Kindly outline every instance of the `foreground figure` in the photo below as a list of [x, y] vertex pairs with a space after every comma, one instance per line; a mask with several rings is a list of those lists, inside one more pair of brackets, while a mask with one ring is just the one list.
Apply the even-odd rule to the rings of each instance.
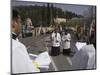
[[38, 70], [32, 63], [32, 61], [31, 61], [26, 48], [24, 44], [21, 43], [18, 39], [19, 38], [17, 38], [20, 33], [20, 28], [21, 30], [20, 26], [21, 28], [21, 22], [20, 24], [21, 19], [18, 11], [14, 10], [12, 12], [11, 26], [12, 36], [12, 72], [13, 74], [22, 73], [39, 72], [39, 68]]

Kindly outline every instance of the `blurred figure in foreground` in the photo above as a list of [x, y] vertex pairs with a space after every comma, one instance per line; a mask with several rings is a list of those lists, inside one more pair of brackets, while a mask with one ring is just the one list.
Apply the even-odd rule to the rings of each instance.
[[40, 72], [39, 69], [36, 68], [32, 63], [32, 61], [31, 61], [27, 51], [27, 49], [24, 44], [21, 43], [18, 39], [19, 34], [21, 30], [20, 31], [21, 27], [21, 19], [18, 11], [16, 10], [12, 10], [12, 15], [11, 24], [12, 38], [12, 74], [25, 73], [36, 72]]
[[77, 52], [76, 53], [72, 59], [72, 70], [77, 70], [90, 69], [96, 69], [96, 56], [95, 58], [96, 54], [95, 49], [93, 45], [94, 44], [87, 44], [89, 45], [85, 45]]

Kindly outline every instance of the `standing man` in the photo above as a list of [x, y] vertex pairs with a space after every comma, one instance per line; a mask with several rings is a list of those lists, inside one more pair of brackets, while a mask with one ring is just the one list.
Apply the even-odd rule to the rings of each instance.
[[62, 37], [63, 47], [63, 55], [68, 55], [69, 56], [71, 52], [70, 42], [71, 40], [71, 36], [69, 32], [68, 34], [67, 30], [63, 35]]
[[58, 28], [55, 28], [55, 30], [51, 35], [52, 48], [51, 49], [51, 55], [56, 56], [60, 54], [60, 49], [61, 37], [60, 33], [58, 32]]
[[17, 37], [18, 37], [19, 34], [21, 30], [20, 31], [21, 27], [21, 22], [20, 24], [21, 19], [18, 11], [14, 10], [12, 10], [12, 14], [11, 25], [12, 39], [12, 74], [23, 73], [38, 72], [40, 71], [32, 64], [32, 61], [31, 61], [26, 48], [25, 45], [20, 42]]

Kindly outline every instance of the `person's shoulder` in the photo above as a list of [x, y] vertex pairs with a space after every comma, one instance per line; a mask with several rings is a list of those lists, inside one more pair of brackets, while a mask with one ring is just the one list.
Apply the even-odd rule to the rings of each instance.
[[70, 33], [66, 34], [69, 35], [70, 35]]
[[24, 44], [19, 41], [12, 39], [12, 43], [13, 47], [17, 48], [15, 47], [21, 47], [26, 48]]
[[57, 34], [58, 35], [60, 35], [59, 31]]
[[50, 33], [53, 34], [55, 34], [55, 32]]
[[95, 48], [94, 48], [93, 44], [88, 44], [90, 45], [86, 45], [82, 47], [82, 50], [85, 52], [95, 52]]
[[55, 35], [54, 31], [53, 33], [52, 31], [51, 35]]

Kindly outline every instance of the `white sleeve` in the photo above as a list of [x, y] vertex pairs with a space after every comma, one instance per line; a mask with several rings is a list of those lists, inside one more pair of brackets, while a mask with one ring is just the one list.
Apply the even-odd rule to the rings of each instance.
[[19, 46], [15, 48], [13, 48], [12, 55], [12, 65], [13, 63], [12, 68], [12, 72], [15, 73], [24, 73], [35, 72], [39, 72], [35, 66], [33, 65], [31, 60], [30, 59], [25, 46], [24, 45], [20, 45], [22, 46]]
[[67, 40], [71, 41], [69, 40], [71, 40], [71, 35], [69, 33], [68, 36]]
[[57, 40], [60, 42], [61, 42], [61, 38], [60, 33]]
[[65, 36], [66, 35], [62, 36], [62, 41], [65, 41], [66, 40]]

